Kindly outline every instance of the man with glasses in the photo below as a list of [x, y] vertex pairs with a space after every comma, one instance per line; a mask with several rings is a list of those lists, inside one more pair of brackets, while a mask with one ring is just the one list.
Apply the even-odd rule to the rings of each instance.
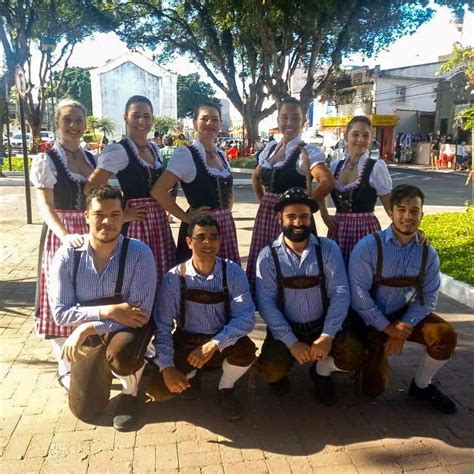
[[155, 336], [156, 355], [155, 362], [159, 369], [152, 374], [148, 393], [154, 400], [162, 400], [181, 393], [184, 398], [191, 399], [199, 396], [201, 389], [201, 374], [203, 367], [222, 367], [223, 371], [219, 384], [219, 400], [225, 417], [229, 419], [240, 419], [246, 410], [234, 394], [234, 384], [248, 371], [254, 360], [256, 348], [248, 336], [255, 324], [254, 307], [245, 272], [234, 262], [217, 257], [221, 239], [219, 223], [212, 217], [203, 214], [192, 221], [188, 227], [187, 244], [192, 253], [191, 259], [171, 269], [163, 279], [154, 316], [156, 325]]

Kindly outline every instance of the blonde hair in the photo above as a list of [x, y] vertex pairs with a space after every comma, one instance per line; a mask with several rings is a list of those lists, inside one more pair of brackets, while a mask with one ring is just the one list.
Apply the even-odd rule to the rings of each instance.
[[77, 101], [71, 98], [63, 98], [58, 102], [55, 117], [56, 122], [58, 121], [62, 110], [63, 109], [67, 107], [72, 107], [80, 109], [83, 113], [85, 118], [87, 114], [84, 105]]

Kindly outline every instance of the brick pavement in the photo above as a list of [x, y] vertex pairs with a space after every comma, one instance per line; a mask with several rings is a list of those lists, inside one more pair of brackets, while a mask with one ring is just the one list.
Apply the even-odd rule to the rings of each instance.
[[[439, 374], [443, 387], [459, 402], [460, 412], [453, 416], [439, 414], [406, 399], [407, 388], [416, 366], [419, 348], [409, 344], [403, 358], [392, 358], [392, 379], [388, 393], [374, 400], [364, 398], [355, 393], [347, 376], [341, 374], [336, 377], [337, 391], [341, 402], [335, 407], [323, 407], [313, 402], [305, 367], [293, 371], [291, 395], [278, 399], [273, 398], [263, 383], [256, 378], [256, 388], [248, 390], [247, 383], [241, 382], [239, 391], [249, 399], [249, 412], [243, 420], [231, 423], [221, 417], [216, 401], [217, 372], [205, 374], [203, 396], [196, 401], [186, 401], [178, 398], [162, 404], [142, 404], [138, 430], [130, 433], [116, 433], [111, 426], [114, 400], [95, 426], [77, 421], [69, 412], [64, 391], [55, 381], [55, 366], [48, 343], [39, 341], [32, 331], [33, 309], [37, 246], [41, 227], [35, 209], [33, 226], [25, 226], [23, 188], [5, 188], [0, 189], [0, 352], [1, 403], [0, 472], [108, 472], [213, 473], [358, 473], [387, 472], [474, 473], [474, 385], [471, 368], [474, 363], [473, 312], [446, 297], [440, 297], [439, 312], [454, 324], [460, 336], [457, 356]], [[255, 204], [242, 202], [235, 211], [243, 255], [247, 253]], [[264, 336], [264, 325], [259, 321], [252, 336], [260, 345]], [[120, 393], [115, 383], [112, 397]]]

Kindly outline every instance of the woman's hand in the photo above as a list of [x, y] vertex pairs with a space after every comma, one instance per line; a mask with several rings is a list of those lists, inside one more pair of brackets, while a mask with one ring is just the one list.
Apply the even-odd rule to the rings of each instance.
[[328, 214], [330, 213], [321, 213], [321, 217], [323, 221], [327, 227], [329, 231], [334, 232], [336, 232], [337, 228], [336, 217], [333, 215]]
[[84, 238], [82, 235], [78, 234], [66, 234], [61, 237], [60, 238], [62, 244], [68, 247], [77, 248], [81, 247], [84, 243]]
[[211, 209], [210, 207], [202, 206], [201, 208], [195, 209], [190, 208], [186, 213], [187, 218], [185, 222], [188, 224], [195, 218], [203, 214], [206, 214], [206, 210], [207, 211]]
[[127, 204], [124, 211], [124, 222], [129, 222], [137, 220], [139, 221], [143, 221], [146, 219], [147, 215], [147, 206], [143, 205], [133, 206], [129, 206], [128, 202]]

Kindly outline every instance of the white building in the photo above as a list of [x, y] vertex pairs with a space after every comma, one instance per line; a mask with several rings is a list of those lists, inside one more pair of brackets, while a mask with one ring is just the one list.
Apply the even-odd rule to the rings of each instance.
[[153, 112], [155, 116], [169, 116], [177, 119], [177, 75], [165, 69], [138, 52], [130, 52], [124, 55], [109, 61], [103, 66], [91, 70], [91, 80], [93, 115], [100, 118], [105, 116], [113, 120], [116, 126], [115, 136], [119, 137], [126, 133], [123, 117], [126, 102], [132, 95], [142, 95], [150, 99], [153, 105]]

